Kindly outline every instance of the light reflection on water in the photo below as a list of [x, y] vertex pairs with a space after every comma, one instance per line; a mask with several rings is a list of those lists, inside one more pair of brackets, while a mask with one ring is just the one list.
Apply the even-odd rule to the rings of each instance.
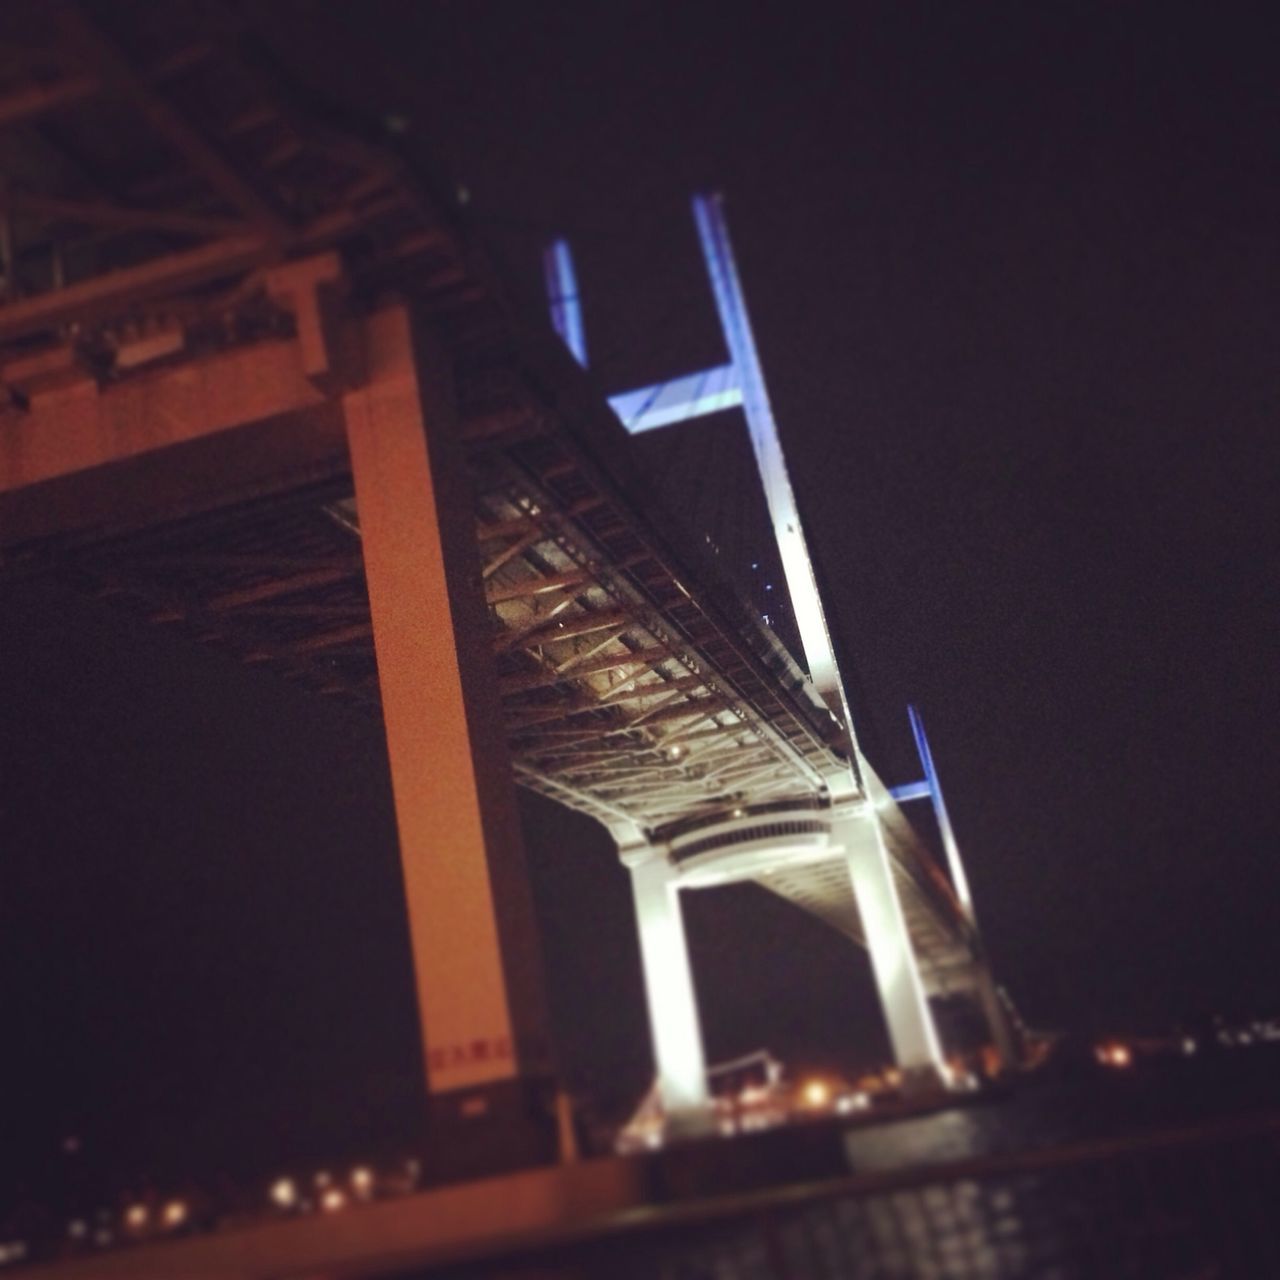
[[847, 1169], [856, 1177], [869, 1175], [856, 1189], [838, 1185], [798, 1202], [785, 1196], [724, 1221], [666, 1237], [654, 1253], [636, 1252], [630, 1270], [609, 1262], [608, 1280], [883, 1280], [1164, 1280], [1273, 1280], [1280, 1275], [1280, 1235], [1274, 1189], [1280, 1185], [1280, 1058], [1200, 1055], [1203, 1061], [1154, 1063], [1120, 1077], [1070, 1069], [1030, 1081], [1006, 1095], [911, 1118], [876, 1120], [839, 1134]]
[[[993, 1280], [1030, 1275], [1067, 1280], [1090, 1274], [1061, 1261], [1072, 1252], [1066, 1234], [1075, 1215], [1065, 1187], [1050, 1187], [1038, 1173], [1021, 1173], [983, 1184], [971, 1179], [839, 1203], [825, 1215], [839, 1223], [845, 1246], [844, 1261], [829, 1258], [830, 1274], [860, 1275], [859, 1259], [875, 1259], [873, 1274], [886, 1280]], [[845, 1132], [844, 1145], [851, 1173], [874, 1173], [968, 1160], [1013, 1146], [1026, 1146], [1028, 1116], [1006, 1108], [983, 1106], [953, 1109]], [[812, 1233], [817, 1215], [805, 1227]], [[821, 1274], [799, 1267], [799, 1274]]]
[[1040, 1184], [1036, 1178], [1021, 1178], [996, 1187], [968, 1180], [916, 1190], [887, 1193], [859, 1200], [845, 1199], [816, 1207], [786, 1224], [780, 1236], [788, 1277], [874, 1276], [879, 1280], [995, 1280], [1032, 1274], [1064, 1280], [1079, 1274], [1063, 1260], [1068, 1252], [1060, 1227], [1044, 1218]]

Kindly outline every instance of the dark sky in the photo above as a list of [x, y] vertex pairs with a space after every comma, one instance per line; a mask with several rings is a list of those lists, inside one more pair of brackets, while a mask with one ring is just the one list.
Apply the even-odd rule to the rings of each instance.
[[[1278, 1009], [1276, 925], [1275, 421], [1280, 402], [1276, 312], [1279, 124], [1270, 42], [1217, 9], [1111, 6], [368, 3], [266, 5], [279, 32], [306, 15], [299, 56], [323, 92], [366, 118], [401, 117], [403, 147], [469, 196], [464, 210], [532, 298], [541, 243], [558, 230], [573, 236], [599, 385], [610, 392], [722, 358], [686, 206], [691, 190], [722, 189], [776, 410], [846, 658], [865, 746], [890, 782], [915, 777], [904, 704], [924, 708], [996, 968], [1030, 1021], [1051, 1026], [1158, 1025], [1212, 1008]], [[116, 1142], [145, 1116], [155, 1145], [181, 1146], [185, 1129], [276, 1128], [282, 1149], [313, 1134], [383, 1133], [417, 1068], [388, 783], [378, 727], [49, 588], [7, 587], [0, 599], [0, 815], [4, 836], [2, 1015], [26, 1139], [72, 1123]], [[712, 1056], [768, 1042], [814, 1058], [881, 1044], [864, 960], [820, 927], [748, 890], [692, 900], [691, 929]], [[529, 803], [529, 829], [563, 1051], [579, 1078], [642, 1072], [645, 1044], [625, 884], [598, 832]], [[745, 566], [758, 522], [740, 426], [729, 418], [644, 446], [679, 504]]]

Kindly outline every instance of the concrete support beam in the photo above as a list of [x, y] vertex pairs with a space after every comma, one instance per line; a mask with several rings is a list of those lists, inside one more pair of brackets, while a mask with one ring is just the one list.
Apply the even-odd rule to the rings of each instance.
[[109, 271], [74, 284], [0, 305], [0, 341], [50, 330], [70, 321], [86, 321], [143, 299], [176, 294], [186, 289], [263, 265], [271, 256], [271, 246], [261, 235], [238, 235], [219, 239], [192, 249], [167, 254], [132, 267]]
[[926, 1087], [939, 1084], [945, 1079], [942, 1052], [922, 981], [878, 818], [873, 810], [842, 817], [833, 826], [833, 837], [843, 848], [897, 1065], [910, 1085]]
[[34, 405], [28, 412], [13, 410], [0, 418], [0, 494], [132, 459], [287, 413], [319, 407], [326, 399], [307, 377], [302, 346], [298, 340], [270, 341], [204, 357], [173, 368], [138, 375], [104, 390], [89, 381]]
[[[548, 1073], [549, 1061], [541, 968], [510, 763], [505, 743], [475, 542], [475, 517], [453, 416], [448, 368], [405, 306], [376, 313], [364, 326], [365, 384], [344, 399], [398, 827], [429, 1089], [433, 1095], [469, 1094], [458, 1103], [465, 1118], [492, 1106], [502, 1112], [501, 1089]], [[499, 1140], [517, 1139], [508, 1116]]]
[[705, 1058], [675, 870], [659, 850], [648, 847], [624, 851], [622, 857], [630, 871], [659, 1094], [667, 1117], [677, 1123], [705, 1115], [709, 1101]]

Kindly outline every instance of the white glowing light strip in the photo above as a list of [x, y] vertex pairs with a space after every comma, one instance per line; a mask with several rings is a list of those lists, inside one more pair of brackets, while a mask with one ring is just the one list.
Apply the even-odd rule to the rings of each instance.
[[636, 434], [741, 406], [744, 401], [734, 365], [727, 364], [662, 383], [611, 396], [608, 403], [629, 433]]
[[786, 466], [718, 196], [697, 196], [692, 203], [700, 241], [727, 346], [743, 390], [743, 405], [805, 657], [813, 683], [832, 712], [840, 718], [852, 746], [854, 742], [853, 724]]
[[586, 368], [588, 362], [579, 296], [572, 257], [568, 244], [564, 239], [558, 239], [544, 251], [544, 271], [553, 325], [579, 364]]

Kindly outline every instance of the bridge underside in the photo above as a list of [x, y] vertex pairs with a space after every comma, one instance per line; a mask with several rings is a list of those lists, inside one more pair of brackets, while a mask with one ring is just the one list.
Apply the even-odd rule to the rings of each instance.
[[[702, 580], [651, 539], [619, 494], [533, 417], [507, 412], [473, 419], [465, 432], [476, 493], [476, 535], [511, 759], [520, 784], [611, 826], [623, 819], [657, 838], [693, 847], [701, 832], [730, 822], [740, 844], [785, 845], [788, 825], [825, 822], [827, 776], [843, 766], [833, 721], [780, 643], [724, 591], [718, 609], [684, 586]], [[63, 536], [15, 558], [150, 622], [267, 670], [309, 692], [379, 714], [379, 687], [357, 509], [345, 456], [340, 452], [308, 468], [307, 482], [155, 524]], [[882, 810], [905, 909], [929, 988], [944, 991], [969, 958], [950, 930], [951, 892], [891, 800]], [[843, 862], [819, 846], [744, 875], [862, 944], [864, 935]], [[513, 434], [542, 466], [535, 474], [510, 449]]]
[[[613, 412], [551, 335], [517, 315], [467, 234], [393, 150], [283, 91], [291, 78], [241, 21], [205, 23], [206, 7], [67, 4], [11, 4], [0, 18], [0, 138], [13, 180], [0, 194], [6, 269], [0, 306], [0, 569], [48, 573], [324, 696], [385, 713], [370, 602], [389, 598], [366, 567], [348, 405], [381, 377], [372, 329], [392, 311], [430, 339], [440, 391], [383, 422], [406, 446], [435, 431], [466, 459], [446, 482], [425, 463], [419, 490], [468, 485], [478, 571], [489, 630], [468, 633], [492, 653], [457, 660], [459, 688], [482, 666], [496, 683], [510, 762], [521, 785], [671, 852], [686, 887], [748, 877], [860, 942], [864, 935], [843, 855], [831, 832], [832, 780], [851, 776], [843, 732], [790, 655], [674, 521], [662, 518]], [[964, 987], [974, 956], [973, 932], [943, 875], [862, 760], [858, 803], [879, 813], [892, 873], [927, 989]], [[432, 863], [431, 817], [418, 796], [416, 861]], [[454, 659], [408, 628], [393, 639], [404, 653]], [[493, 1062], [446, 1063], [480, 1079]], [[444, 611], [457, 601], [456, 582], [436, 593]], [[414, 728], [427, 735], [431, 719], [419, 698]], [[382, 503], [382, 536], [396, 520]]]

